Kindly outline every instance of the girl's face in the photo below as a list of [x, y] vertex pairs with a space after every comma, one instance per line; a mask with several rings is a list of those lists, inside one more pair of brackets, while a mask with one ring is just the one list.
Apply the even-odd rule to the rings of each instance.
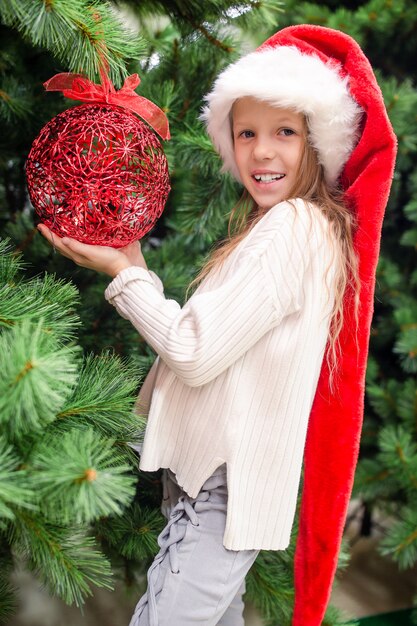
[[260, 208], [267, 209], [288, 198], [289, 194], [295, 183], [305, 141], [304, 116], [289, 109], [275, 107], [251, 97], [244, 97], [235, 102], [232, 110], [234, 149], [235, 159], [243, 184]]

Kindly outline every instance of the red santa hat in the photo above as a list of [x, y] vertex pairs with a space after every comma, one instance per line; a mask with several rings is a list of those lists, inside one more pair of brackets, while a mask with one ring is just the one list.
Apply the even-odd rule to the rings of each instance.
[[329, 186], [340, 185], [347, 206], [355, 213], [358, 226], [354, 235], [354, 245], [359, 261], [360, 295], [359, 326], [356, 335], [352, 294], [347, 292], [344, 301], [344, 321], [340, 338], [341, 356], [338, 362], [339, 379], [337, 393], [330, 392], [328, 363], [323, 363], [310, 417], [304, 457], [304, 478], [295, 561], [295, 602], [292, 626], [319, 626], [322, 622], [331, 592], [357, 461], [363, 414], [365, 378], [373, 304], [376, 268], [379, 252], [382, 222], [391, 184], [396, 152], [396, 139], [386, 113], [382, 96], [369, 62], [359, 46], [352, 38], [342, 32], [314, 25], [300, 25], [283, 29], [270, 38], [256, 51], [243, 57], [222, 72], [209, 95], [203, 115], [213, 142], [223, 159], [223, 169], [239, 178], [234, 156], [231, 129], [231, 107], [237, 98], [251, 96], [274, 105], [293, 109], [306, 115], [310, 141], [315, 148]]

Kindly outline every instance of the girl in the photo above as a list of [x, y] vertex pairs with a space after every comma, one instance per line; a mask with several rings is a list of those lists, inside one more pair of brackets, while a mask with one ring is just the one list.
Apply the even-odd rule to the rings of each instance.
[[295, 26], [280, 31], [257, 50], [228, 67], [217, 78], [203, 114], [210, 135], [223, 160], [223, 167], [241, 181], [251, 202], [237, 232], [215, 252], [198, 278], [198, 288], [183, 308], [164, 297], [161, 281], [148, 269], [138, 241], [121, 250], [85, 245], [66, 238], [61, 240], [40, 224], [39, 230], [57, 249], [80, 265], [107, 273], [113, 280], [104, 294], [122, 316], [130, 320], [159, 355], [141, 391], [139, 410], [149, 413], [140, 464], [142, 471], [166, 468], [164, 493], [168, 523], [159, 538], [160, 550], [148, 573], [148, 590], [137, 606], [130, 626], [242, 625], [242, 597], [245, 576], [260, 549], [284, 550], [289, 544], [304, 453], [305, 472], [295, 574], [296, 594], [293, 625], [318, 626], [322, 620], [331, 588], [356, 459], [362, 411], [364, 378], [380, 228], [392, 174], [396, 143], [371, 68], [357, 44], [345, 34], [316, 26]]

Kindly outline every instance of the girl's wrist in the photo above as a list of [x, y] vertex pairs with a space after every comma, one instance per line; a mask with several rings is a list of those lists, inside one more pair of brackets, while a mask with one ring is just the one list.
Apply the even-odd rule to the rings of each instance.
[[132, 266], [133, 264], [128, 261], [124, 261], [126, 262], [119, 263], [113, 267], [109, 269], [108, 273], [111, 278], [115, 278], [122, 270], [127, 269], [127, 268]]
[[121, 271], [130, 267], [140, 267], [145, 270], [148, 271], [146, 264], [138, 263], [134, 263], [128, 260], [115, 264], [107, 273], [113, 278], [115, 278]]

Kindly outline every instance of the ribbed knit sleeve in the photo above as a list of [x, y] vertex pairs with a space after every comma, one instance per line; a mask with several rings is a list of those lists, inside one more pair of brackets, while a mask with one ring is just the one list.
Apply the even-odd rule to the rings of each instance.
[[148, 270], [149, 274], [151, 277], [154, 284], [158, 291], [162, 294], [164, 291], [164, 286], [161, 280], [157, 274], [150, 270]]
[[280, 322], [283, 317], [296, 311], [300, 306], [302, 280], [308, 258], [308, 231], [304, 220], [284, 219], [275, 224], [273, 229], [267, 227], [259, 242], [244, 252], [231, 276], [212, 289], [194, 294], [182, 309], [177, 302], [165, 298], [156, 287], [149, 272], [139, 267], [130, 267], [119, 273], [106, 289], [105, 296], [116, 308], [121, 315], [130, 321], [175, 374], [189, 386], [199, 386], [208, 383], [231, 365], [264, 335]]

